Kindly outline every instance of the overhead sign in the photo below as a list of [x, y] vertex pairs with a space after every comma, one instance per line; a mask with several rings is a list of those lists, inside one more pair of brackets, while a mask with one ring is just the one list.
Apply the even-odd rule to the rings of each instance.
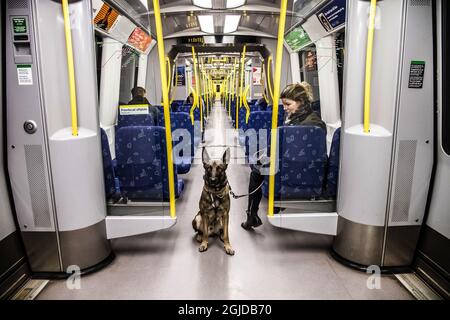
[[178, 38], [178, 44], [187, 44], [198, 43], [203, 44], [204, 42], [204, 37], [202, 36], [195, 36], [191, 37], [182, 37]]
[[291, 50], [296, 51], [308, 44], [312, 42], [310, 38], [304, 29], [300, 26], [298, 26], [286, 35], [285, 39]]
[[327, 32], [331, 32], [336, 29], [345, 24], [346, 12], [346, 0], [331, 0], [328, 4], [319, 11], [316, 15], [319, 21], [323, 27]]
[[184, 86], [186, 85], [185, 70], [185, 66], [179, 66], [177, 67], [176, 80], [176, 86]]
[[122, 115], [142, 115], [149, 114], [149, 107], [147, 104], [143, 104], [141, 105], [120, 105], [119, 108], [119, 114]]
[[408, 88], [415, 88], [419, 89], [423, 88], [423, 84], [425, 67], [425, 61], [411, 61], [409, 77], [409, 81]]

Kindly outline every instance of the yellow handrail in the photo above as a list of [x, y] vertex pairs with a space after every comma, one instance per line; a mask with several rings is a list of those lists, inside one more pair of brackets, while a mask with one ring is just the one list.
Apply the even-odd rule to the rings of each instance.
[[194, 114], [194, 110], [197, 106], [198, 101], [197, 94], [194, 89], [190, 85], [189, 89], [193, 95], [193, 103], [190, 109], [190, 114], [192, 125], [194, 125], [195, 121]]
[[171, 82], [171, 88], [169, 98], [170, 96], [170, 106], [173, 102], [175, 97], [174, 92], [176, 85], [173, 85], [173, 81], [176, 80], [176, 76], [175, 71], [176, 67], [176, 63], [174, 63], [172, 67], [172, 70], [171, 75], [172, 73]]
[[164, 67], [167, 68], [168, 68], [167, 73], [168, 77], [167, 75], [167, 84], [168, 92], [170, 92], [171, 80], [171, 65], [169, 57], [167, 57], [165, 58], [167, 66]]
[[194, 65], [194, 72], [196, 88], [197, 98], [197, 105], [200, 109], [200, 124], [201, 132], [203, 132], [203, 109], [201, 103], [200, 105], [199, 86], [198, 78], [197, 63], [197, 59], [195, 55], [195, 50], [193, 45], [192, 48], [192, 53]]
[[376, 10], [377, 0], [371, 0], [370, 9], [370, 14], [367, 40], [366, 59], [365, 84], [364, 107], [364, 132], [369, 134], [370, 130], [370, 116], [371, 82], [372, 65], [373, 49], [373, 44], [375, 25]]
[[281, 0], [280, 15], [278, 30], [278, 39], [276, 55], [276, 60], [274, 84], [274, 90], [272, 112], [272, 122], [271, 139], [270, 158], [269, 187], [268, 210], [268, 215], [273, 217], [274, 211], [274, 198], [275, 176], [275, 167], [277, 159], [277, 147], [278, 107], [278, 103], [280, 95], [280, 89], [281, 73], [284, 39], [284, 34], [286, 18], [287, 4], [287, 0]]
[[244, 93], [244, 101], [243, 99], [244, 105], [247, 111], [246, 114], [246, 123], [248, 123], [248, 121], [250, 114], [250, 108], [248, 104], [247, 97], [248, 92], [250, 87], [250, 85], [249, 85], [245, 88]]
[[162, 31], [162, 26], [159, 3], [159, 0], [153, 0], [153, 5], [157, 38], [157, 43], [159, 59], [163, 99], [164, 117], [166, 141], [167, 155], [167, 164], [169, 188], [170, 216], [175, 219], [176, 215], [175, 198], [174, 173], [172, 146], [172, 137], [171, 130], [168, 88], [165, 84], [167, 83], [167, 75], [165, 69], [165, 62], [164, 41]]
[[265, 93], [266, 89], [266, 82], [267, 76], [265, 70], [265, 65], [263, 62], [262, 67], [262, 72], [264, 76], [263, 87], [263, 96], [267, 104], [268, 102], [269, 104], [269, 101]]
[[68, 4], [68, 0], [62, 0], [62, 8], [64, 20], [64, 25], [66, 45], [67, 64], [69, 81], [70, 104], [71, 110], [71, 116], [72, 136], [78, 136], [78, 130], [77, 107], [77, 101], [76, 90], [75, 75], [74, 66], [73, 51], [71, 30], [69, 12]]
[[239, 110], [242, 106], [243, 83], [244, 79], [245, 65], [246, 45], [244, 45], [243, 50], [241, 61], [241, 72], [239, 90], [240, 95], [239, 102], [239, 106], [236, 107], [236, 114], [235, 123], [236, 129], [239, 129]]
[[272, 60], [273, 60], [272, 55], [270, 55], [267, 62], [267, 70], [268, 68], [267, 77], [267, 81], [269, 90], [270, 98], [272, 98], [272, 104], [276, 104], [274, 102], [274, 95], [271, 84], [271, 79], [270, 75]]

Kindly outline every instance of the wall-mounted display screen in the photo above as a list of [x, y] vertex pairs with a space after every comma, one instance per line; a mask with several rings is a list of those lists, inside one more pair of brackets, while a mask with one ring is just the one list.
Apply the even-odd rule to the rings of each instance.
[[310, 43], [311, 43], [311, 40], [308, 35], [305, 31], [301, 26], [298, 26], [288, 33], [285, 38], [286, 42], [293, 51], [297, 51], [301, 48]]

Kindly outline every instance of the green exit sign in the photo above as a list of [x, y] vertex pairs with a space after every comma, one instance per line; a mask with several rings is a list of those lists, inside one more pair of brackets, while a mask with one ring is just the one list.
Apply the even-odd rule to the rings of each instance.
[[12, 18], [13, 28], [13, 32], [16, 33], [27, 33], [27, 28], [26, 19], [21, 17], [19, 19], [19, 17], [17, 18]]

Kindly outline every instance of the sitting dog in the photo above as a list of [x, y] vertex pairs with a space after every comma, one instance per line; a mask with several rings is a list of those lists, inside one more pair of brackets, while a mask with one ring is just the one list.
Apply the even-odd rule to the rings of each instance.
[[226, 253], [230, 255], [234, 255], [234, 251], [230, 245], [229, 236], [229, 217], [230, 203], [229, 188], [226, 171], [230, 158], [230, 150], [228, 147], [222, 156], [222, 160], [211, 160], [204, 146], [202, 153], [203, 166], [205, 170], [204, 181], [204, 185], [199, 204], [199, 211], [192, 222], [193, 228], [197, 232], [196, 239], [200, 244], [199, 251], [202, 252], [206, 251], [208, 247], [208, 240], [209, 236], [219, 236], [223, 242]]

